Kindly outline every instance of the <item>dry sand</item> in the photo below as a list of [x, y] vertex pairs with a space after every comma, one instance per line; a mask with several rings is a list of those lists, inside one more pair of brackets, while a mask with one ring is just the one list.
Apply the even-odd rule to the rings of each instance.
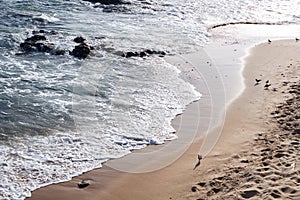
[[[299, 125], [300, 59], [300, 43], [293, 40], [286, 41], [275, 41], [270, 44], [260, 44], [251, 50], [251, 55], [247, 57], [244, 72], [246, 90], [228, 107], [224, 125], [214, 131], [216, 132], [223, 131], [213, 150], [206, 155], [197, 169], [193, 170], [202, 141], [198, 140], [175, 162], [163, 169], [148, 173], [138, 174], [129, 174], [116, 171], [106, 167], [86, 173], [68, 182], [42, 188], [33, 192], [33, 197], [29, 200], [66, 199], [94, 200], [111, 199], [204, 199], [273, 199], [277, 198], [286, 199], [300, 199], [300, 163], [299, 159], [300, 141]], [[86, 179], [91, 180], [91, 185], [83, 189], [76, 188], [78, 182]], [[184, 113], [193, 113], [199, 104], [191, 104], [188, 109], [192, 110]], [[263, 88], [267, 79], [272, 85], [267, 89]], [[181, 120], [181, 131], [189, 130], [184, 125]], [[255, 78], [262, 79], [260, 84], [255, 85]], [[209, 130], [205, 127], [202, 131]], [[179, 117], [174, 123], [178, 123]]]

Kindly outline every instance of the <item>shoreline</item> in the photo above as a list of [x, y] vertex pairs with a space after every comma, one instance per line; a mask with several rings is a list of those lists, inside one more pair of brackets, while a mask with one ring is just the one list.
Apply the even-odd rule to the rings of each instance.
[[[224, 74], [220, 74], [216, 65], [220, 65], [220, 63], [213, 63], [209, 55], [204, 51], [190, 55], [182, 55], [192, 62], [196, 62], [196, 67], [201, 69], [195, 74], [191, 69], [195, 70], [194, 65], [186, 62], [187, 61], [180, 56], [174, 56], [166, 58], [166, 61], [178, 67], [182, 72], [183, 78], [194, 85], [203, 95], [201, 99], [188, 105], [183, 114], [178, 115], [172, 121], [172, 125], [176, 130], [176, 134], [181, 138], [175, 140], [169, 141], [162, 145], [150, 145], [143, 149], [137, 150], [121, 158], [105, 162], [102, 167], [85, 173], [77, 177], [73, 177], [70, 181], [49, 185], [38, 189], [32, 192], [32, 197], [26, 199], [53, 199], [55, 198], [46, 194], [64, 191], [63, 198], [75, 199], [75, 197], [79, 199], [85, 198], [85, 196], [91, 196], [88, 198], [93, 198], [93, 195], [87, 195], [85, 191], [77, 189], [77, 184], [83, 180], [91, 180], [91, 185], [83, 190], [89, 190], [89, 188], [105, 188], [107, 183], [112, 185], [117, 179], [121, 179], [128, 174], [110, 168], [110, 166], [117, 169], [119, 165], [128, 163], [138, 163], [134, 156], [145, 153], [152, 152], [158, 152], [159, 159], [153, 162], [150, 161], [143, 169], [134, 169], [136, 170], [153, 171], [161, 169], [162, 162], [166, 162], [162, 166], [167, 166], [179, 158], [194, 141], [200, 144], [203, 140], [199, 140], [212, 129], [218, 127], [218, 123], [222, 123], [222, 119], [218, 119], [226, 107], [224, 90], [220, 92], [217, 87], [223, 87], [223, 81], [215, 83], [215, 77], [212, 79], [210, 78], [211, 74], [216, 74], [219, 76], [216, 80], [219, 81]], [[177, 150], [178, 146], [182, 146], [183, 143], [186, 148], [180, 149], [179, 153], [168, 153]], [[218, 104], [217, 107], [220, 108], [220, 113], [212, 110], [213, 104]], [[198, 63], [198, 56], [203, 57], [203, 63]], [[234, 52], [234, 47], [230, 45], [231, 52]], [[189, 131], [187, 139], [182, 139]], [[213, 50], [219, 47], [212, 47], [211, 51], [215, 51]], [[62, 198], [59, 194], [56, 198]], [[172, 146], [167, 149], [166, 146]], [[225, 48], [224, 52], [229, 49]], [[231, 62], [229, 58], [227, 62]], [[146, 168], [150, 166], [150, 170]], [[242, 50], [240, 55], [243, 55]], [[239, 62], [237, 67], [240, 67]], [[173, 145], [168, 145], [173, 143]]]
[[[64, 199], [123, 199], [130, 198], [130, 195], [133, 195], [137, 198], [150, 199], [152, 198], [151, 194], [146, 194], [147, 188], [151, 187], [152, 190], [160, 192], [163, 188], [167, 190], [167, 183], [177, 183], [177, 186], [169, 191], [165, 191], [161, 194], [159, 194], [158, 199], [173, 198], [186, 197], [187, 193], [191, 190], [190, 186], [194, 183], [191, 181], [195, 179], [195, 173], [191, 170], [196, 160], [196, 152], [202, 141], [201, 140], [194, 143], [176, 163], [166, 167], [164, 169], [153, 172], [142, 174], [126, 174], [116, 171], [112, 173], [107, 167], [100, 168], [74, 178], [70, 182], [53, 185], [37, 190], [33, 192], [33, 198], [28, 199], [49, 199], [62, 198], [62, 196], [56, 198], [57, 192], [61, 192]], [[84, 179], [92, 180], [91, 185], [85, 189], [81, 190], [76, 188], [77, 183]], [[221, 153], [214, 149], [213, 151], [215, 155], [206, 157], [203, 162], [204, 166], [210, 158], [219, 158]], [[229, 113], [233, 104], [241, 97], [239, 96], [228, 108]], [[105, 183], [106, 180], [112, 183]], [[151, 183], [157, 184], [154, 187]], [[101, 191], [97, 190], [102, 187]], [[103, 174], [108, 171], [110, 173]], [[68, 192], [70, 196], [66, 196]], [[171, 191], [176, 194], [171, 194]], [[220, 148], [219, 151], [223, 151]], [[198, 169], [202, 170], [202, 167]], [[178, 174], [178, 177], [174, 176]], [[180, 122], [179, 115], [178, 119]], [[175, 126], [176, 124], [176, 118], [175, 121]], [[221, 140], [224, 135], [223, 133]]]

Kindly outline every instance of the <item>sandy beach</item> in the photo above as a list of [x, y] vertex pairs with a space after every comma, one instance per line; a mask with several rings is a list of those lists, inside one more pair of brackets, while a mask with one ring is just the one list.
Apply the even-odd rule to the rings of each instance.
[[[34, 191], [30, 200], [71, 199], [87, 199], [92, 200], [107, 199], [111, 200], [116, 199], [261, 199], [300, 199], [300, 151], [299, 99], [300, 87], [300, 43], [293, 40], [281, 40], [257, 45], [251, 49], [246, 59], [243, 73], [245, 88], [242, 93], [227, 107], [224, 123], [217, 127], [207, 125], [197, 129], [196, 138], [183, 155], [171, 164], [161, 169], [152, 172], [132, 174], [118, 171], [105, 166], [77, 177], [68, 182], [49, 186]], [[195, 132], [195, 126], [199, 127], [197, 123], [210, 122], [213, 115], [205, 113], [199, 114], [201, 103], [197, 102], [190, 105], [182, 116], [177, 117], [173, 122], [174, 127], [182, 133], [189, 131]], [[204, 156], [200, 166], [193, 170], [199, 151]], [[77, 184], [83, 180], [89, 180], [91, 184], [83, 189], [78, 189]], [[204, 92], [202, 100], [209, 102], [209, 96]], [[214, 137], [221, 135], [215, 146]], [[207, 138], [203, 139], [206, 131], [210, 131]], [[225, 113], [220, 112], [215, 115], [220, 116]], [[219, 104], [225, 105], [226, 101]], [[258, 83], [255, 79], [259, 79]]]

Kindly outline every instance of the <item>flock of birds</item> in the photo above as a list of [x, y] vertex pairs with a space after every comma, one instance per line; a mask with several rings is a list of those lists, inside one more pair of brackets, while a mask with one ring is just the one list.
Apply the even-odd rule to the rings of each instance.
[[[266, 90], [269, 89], [269, 88], [271, 85], [270, 81], [268, 79], [265, 83], [264, 87]], [[260, 79], [255, 79], [255, 82], [256, 80], [255, 86], [261, 83], [262, 80]]]
[[[194, 170], [198, 167], [200, 166], [201, 162], [200, 162], [202, 159], [203, 158], [202, 155], [198, 154], [197, 156], [198, 160], [193, 169]], [[271, 85], [270, 81], [268, 79], [265, 83], [264, 88], [266, 90], [268, 90]], [[262, 81], [262, 79], [255, 79], [256, 83], [255, 82], [255, 86], [261, 83]], [[299, 40], [299, 38], [295, 38], [295, 41], [298, 42]], [[272, 42], [269, 38], [268, 41], [269, 44]], [[276, 90], [275, 87], [274, 90]]]

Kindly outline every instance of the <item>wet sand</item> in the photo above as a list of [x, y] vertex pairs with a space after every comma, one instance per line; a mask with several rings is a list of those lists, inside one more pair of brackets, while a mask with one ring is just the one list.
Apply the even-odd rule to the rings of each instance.
[[[67, 182], [42, 188], [33, 192], [32, 199], [159, 199], [221, 199], [226, 197], [234, 199], [249, 198], [257, 199], [266, 198], [299, 198], [299, 132], [299, 100], [300, 44], [292, 40], [287, 41], [277, 41], [256, 46], [246, 60], [246, 65], [243, 72], [245, 88], [242, 94], [230, 104], [225, 115], [223, 109], [229, 101], [219, 87], [207, 87], [210, 83], [206, 81], [197, 81], [205, 89], [202, 100], [211, 107], [202, 107], [201, 100], [190, 105], [182, 116], [178, 117], [172, 122], [179, 134], [183, 135], [188, 131], [193, 138], [192, 143], [188, 140], [182, 142], [188, 148], [173, 157], [174, 161], [167, 165], [159, 165], [160, 169], [152, 172], [131, 174], [112, 169], [107, 166], [84, 174]], [[204, 62], [193, 55], [191, 58], [185, 57], [189, 62], [183, 62], [175, 59], [174, 61], [186, 68], [187, 78], [197, 80], [199, 74], [193, 77], [197, 69], [196, 61]], [[231, 79], [229, 74], [213, 73], [214, 76], [210, 78], [212, 84], [222, 84], [221, 77]], [[91, 185], [83, 189], [78, 189], [76, 184], [82, 180], [90, 180]], [[193, 168], [197, 161], [197, 156], [199, 152], [205, 156], [200, 165], [195, 171]], [[268, 89], [263, 88], [267, 79], [271, 84]], [[150, 147], [147, 151], [156, 150], [162, 147]], [[163, 160], [151, 159], [151, 162], [159, 163]], [[201, 140], [209, 130], [209, 137]], [[261, 83], [255, 85], [257, 79], [262, 79]], [[205, 61], [209, 68], [211, 61]], [[226, 121], [222, 120], [224, 115]], [[220, 135], [218, 142], [216, 139]], [[125, 156], [124, 160], [128, 160]]]

